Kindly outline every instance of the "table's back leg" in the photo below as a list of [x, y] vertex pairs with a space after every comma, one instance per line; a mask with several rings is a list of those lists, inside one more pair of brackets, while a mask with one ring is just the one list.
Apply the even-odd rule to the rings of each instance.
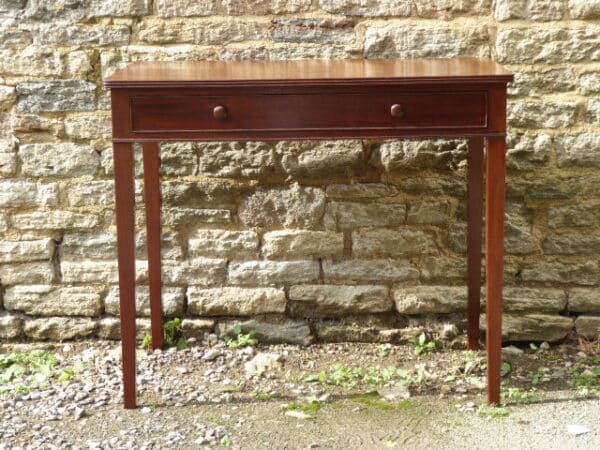
[[163, 312], [161, 296], [162, 283], [161, 278], [161, 223], [160, 210], [161, 206], [160, 183], [160, 163], [159, 146], [157, 142], [143, 143], [144, 184], [147, 236], [149, 292], [150, 297], [151, 317], [152, 347], [155, 349], [163, 347]]
[[474, 137], [469, 139], [468, 158], [468, 220], [467, 243], [468, 289], [468, 328], [467, 332], [468, 338], [468, 349], [475, 350], [479, 349], [480, 333], [479, 321], [480, 313], [481, 279], [482, 237], [483, 191], [483, 169], [484, 165], [483, 150], [483, 137]]
[[506, 146], [504, 137], [488, 138], [486, 182], [487, 183], [486, 198], [486, 303], [487, 331], [486, 340], [488, 359], [488, 404], [499, 403], [500, 399], [501, 357], [502, 335], [503, 281], [504, 233], [505, 198], [505, 156]]
[[135, 248], [134, 209], [135, 205], [134, 188], [134, 161], [132, 143], [115, 143], [113, 148], [114, 152], [114, 161], [116, 212], [118, 263], [119, 273], [120, 310], [122, 349], [124, 400], [124, 408], [136, 408], [136, 316], [135, 293]]

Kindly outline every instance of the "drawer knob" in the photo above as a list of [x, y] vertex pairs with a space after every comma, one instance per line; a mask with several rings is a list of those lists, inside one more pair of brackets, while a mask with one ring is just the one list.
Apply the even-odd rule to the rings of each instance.
[[404, 117], [405, 113], [403, 106], [399, 104], [393, 104], [390, 109], [390, 112], [392, 116], [396, 118], [400, 118]]
[[223, 105], [219, 105], [213, 108], [213, 117], [218, 120], [225, 120], [227, 117], [227, 110]]

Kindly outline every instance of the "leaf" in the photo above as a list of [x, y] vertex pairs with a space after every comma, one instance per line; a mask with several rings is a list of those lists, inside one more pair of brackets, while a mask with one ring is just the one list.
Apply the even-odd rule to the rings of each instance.
[[180, 337], [177, 342], [177, 349], [180, 350], [186, 349], [188, 348], [188, 344], [187, 340], [183, 337]]
[[60, 382], [64, 382], [69, 380], [73, 377], [75, 373], [74, 370], [69, 369], [65, 369], [61, 371], [61, 372], [58, 379]]

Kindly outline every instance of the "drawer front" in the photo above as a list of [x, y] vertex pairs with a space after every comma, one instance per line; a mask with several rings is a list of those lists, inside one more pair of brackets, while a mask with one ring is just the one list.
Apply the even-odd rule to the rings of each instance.
[[181, 95], [134, 96], [130, 98], [131, 118], [131, 132], [136, 133], [162, 132], [191, 133], [239, 132], [245, 130], [261, 131], [294, 130], [327, 130], [426, 129], [444, 129], [485, 128], [487, 124], [487, 91], [459, 91], [455, 92], [411, 92], [366, 94], [358, 93], [339, 93], [313, 94], [309, 93], [233, 95]]

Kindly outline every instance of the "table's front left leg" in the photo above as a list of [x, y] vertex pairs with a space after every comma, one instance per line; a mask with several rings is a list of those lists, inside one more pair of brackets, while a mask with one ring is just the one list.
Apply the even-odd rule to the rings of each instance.
[[131, 409], [136, 407], [136, 315], [135, 292], [135, 223], [134, 170], [133, 145], [129, 143], [115, 143], [113, 147], [114, 155], [115, 193], [119, 282], [123, 378], [125, 408]]
[[486, 181], [487, 186], [486, 193], [486, 305], [487, 331], [486, 340], [488, 360], [487, 370], [488, 380], [488, 404], [499, 404], [500, 400], [502, 327], [503, 292], [504, 229], [505, 203], [505, 158], [506, 146], [504, 137], [488, 138]]
[[163, 349], [163, 311], [161, 295], [162, 291], [161, 270], [161, 224], [160, 211], [161, 207], [160, 182], [160, 163], [159, 144], [155, 142], [143, 143], [144, 186], [147, 233], [148, 271], [151, 317], [152, 349]]

